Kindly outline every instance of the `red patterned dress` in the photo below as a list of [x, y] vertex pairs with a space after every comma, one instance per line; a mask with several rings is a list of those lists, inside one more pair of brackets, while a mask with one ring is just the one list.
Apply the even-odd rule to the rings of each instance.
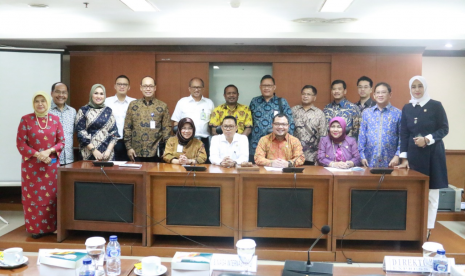
[[[53, 232], [56, 230], [57, 214], [56, 205], [57, 183], [57, 168], [60, 163], [58, 157], [63, 149], [65, 140], [62, 126], [57, 116], [50, 114], [37, 120], [36, 114], [32, 113], [22, 117], [18, 128], [17, 137], [17, 147], [21, 156], [21, 162], [22, 201], [25, 217], [25, 223], [27, 232], [34, 234]], [[47, 164], [44, 163], [32, 156], [38, 151], [46, 150], [52, 147], [57, 151], [50, 154], [50, 158], [56, 158], [56, 162]], [[38, 120], [40, 124], [39, 128]]]

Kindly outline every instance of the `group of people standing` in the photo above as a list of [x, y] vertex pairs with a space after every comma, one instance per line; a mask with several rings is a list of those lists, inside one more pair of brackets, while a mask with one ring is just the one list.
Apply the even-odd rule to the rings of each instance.
[[[314, 106], [318, 91], [313, 85], [305, 85], [301, 91], [301, 104], [291, 108], [285, 98], [275, 96], [276, 84], [273, 76], [265, 75], [260, 82], [261, 95], [253, 98], [249, 106], [238, 103], [239, 89], [232, 84], [225, 87], [224, 92], [225, 103], [215, 107], [211, 100], [203, 96], [204, 82], [199, 78], [191, 78], [188, 89], [191, 95], [179, 100], [171, 117], [166, 104], [155, 97], [156, 83], [152, 77], [144, 77], [139, 85], [143, 97], [137, 100], [126, 95], [130, 87], [130, 79], [122, 74], [115, 79], [115, 96], [107, 97], [105, 87], [100, 84], [92, 85], [88, 104], [76, 111], [66, 103], [69, 92], [67, 85], [62, 83], [53, 84], [51, 93], [37, 92], [33, 98], [34, 113], [23, 116], [18, 128], [17, 147], [22, 156], [22, 196], [27, 230], [35, 239], [56, 231], [56, 189], [58, 161], [62, 165], [73, 162], [73, 132], [76, 132], [83, 160], [107, 160], [149, 162], [163, 162], [187, 165], [209, 162], [225, 167], [230, 167], [250, 161], [260, 165], [278, 167], [291, 167], [305, 165], [320, 165], [345, 169], [356, 166], [411, 168], [430, 176], [430, 204], [428, 220], [428, 230], [434, 227], [440, 189], [448, 186], [444, 145], [441, 139], [448, 134], [447, 116], [441, 103], [430, 99], [425, 79], [419, 75], [410, 80], [411, 101], [401, 111], [390, 104], [392, 92], [389, 84], [381, 82], [376, 85], [371, 99], [373, 81], [367, 77], [361, 77], [357, 83], [360, 101], [354, 104], [346, 100], [347, 87], [343, 80], [335, 80], [331, 85], [331, 92], [334, 100], [321, 110]], [[175, 131], [171, 137], [172, 127]]]

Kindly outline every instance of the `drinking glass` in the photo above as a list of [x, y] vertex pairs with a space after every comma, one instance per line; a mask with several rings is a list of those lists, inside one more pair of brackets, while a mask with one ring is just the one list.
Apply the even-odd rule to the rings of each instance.
[[238, 256], [242, 264], [246, 266], [246, 271], [241, 273], [244, 274], [249, 274], [250, 264], [254, 257], [256, 244], [254, 240], [250, 239], [241, 239], [236, 243], [237, 251]]
[[101, 260], [101, 258], [104, 258], [105, 250], [105, 246], [106, 240], [102, 237], [91, 237], [86, 240], [86, 248], [87, 254], [91, 257], [95, 267], [95, 275], [102, 275], [104, 274], [103, 270], [98, 270], [98, 266]]

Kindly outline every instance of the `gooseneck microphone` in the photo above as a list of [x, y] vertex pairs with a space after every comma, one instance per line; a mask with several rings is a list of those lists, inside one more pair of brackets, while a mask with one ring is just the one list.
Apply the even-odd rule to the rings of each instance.
[[333, 275], [333, 264], [329, 263], [311, 262], [310, 257], [310, 252], [318, 242], [322, 236], [328, 234], [330, 231], [330, 226], [326, 225], [321, 228], [321, 233], [311, 246], [307, 252], [308, 257], [307, 262], [302, 261], [298, 261], [286, 260], [282, 274], [282, 276], [289, 276], [310, 275], [323, 275], [328, 276]]
[[330, 231], [330, 226], [326, 225], [324, 225], [321, 229], [321, 233], [320, 235], [311, 246], [307, 252], [308, 257], [307, 262], [307, 267], [311, 267], [312, 265], [310, 258], [310, 252], [313, 248], [318, 242], [321, 238], [322, 236], [328, 234]]

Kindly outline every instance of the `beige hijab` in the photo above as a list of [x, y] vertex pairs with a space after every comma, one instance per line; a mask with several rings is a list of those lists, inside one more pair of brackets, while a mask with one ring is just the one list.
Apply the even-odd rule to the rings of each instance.
[[[47, 116], [49, 111], [51, 107], [51, 98], [50, 94], [42, 91], [37, 91], [33, 96], [32, 102], [34, 111], [37, 117], [43, 117]], [[36, 111], [34, 106], [34, 102], [37, 96], [43, 96], [45, 99], [47, 104], [47, 108], [45, 112], [40, 113]]]

